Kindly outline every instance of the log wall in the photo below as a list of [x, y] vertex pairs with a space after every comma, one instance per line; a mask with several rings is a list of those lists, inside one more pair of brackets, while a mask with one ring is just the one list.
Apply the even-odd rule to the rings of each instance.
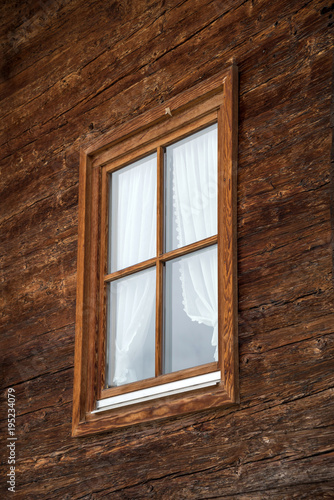
[[[246, 499], [333, 498], [334, 484], [334, 317], [332, 267], [331, 204], [334, 176], [331, 172], [331, 126], [334, 4], [329, 0], [45, 0], [24, 2], [4, 0], [0, 7], [2, 57], [0, 61], [1, 338], [1, 473], [3, 480], [0, 498], [35, 499], [132, 499], [136, 498], [177, 499], [235, 498]], [[240, 405], [232, 409], [215, 409], [158, 422], [154, 422], [86, 438], [71, 438], [77, 246], [79, 147], [197, 83], [227, 67], [234, 58], [240, 70], [238, 188], [238, 242]], [[9, 493], [5, 483], [8, 470], [6, 397], [8, 386], [16, 390], [16, 494]]]

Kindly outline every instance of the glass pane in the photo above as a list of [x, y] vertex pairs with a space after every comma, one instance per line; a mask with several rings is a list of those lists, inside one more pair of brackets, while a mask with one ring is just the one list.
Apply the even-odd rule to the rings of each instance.
[[198, 251], [166, 263], [165, 278], [165, 317], [164, 340], [164, 372], [168, 373], [204, 364], [218, 360], [218, 340], [217, 275], [217, 244], [202, 250]]
[[181, 247], [211, 236], [217, 234], [217, 123], [186, 138], [166, 148], [165, 167], [166, 189], [166, 205], [165, 209], [166, 215], [166, 252]]
[[107, 334], [107, 347], [106, 374], [107, 386], [118, 386], [155, 376], [155, 290], [156, 276], [155, 267], [114, 281], [108, 284]]
[[156, 189], [157, 155], [153, 154], [111, 174], [109, 229], [109, 245], [108, 272], [113, 272], [156, 256]]

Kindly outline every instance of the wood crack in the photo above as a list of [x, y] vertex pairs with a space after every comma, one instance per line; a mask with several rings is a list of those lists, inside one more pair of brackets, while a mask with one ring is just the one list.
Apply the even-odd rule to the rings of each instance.
[[[72, 326], [74, 327], [75, 326], [75, 322], [70, 322], [72, 323], [68, 323], [57, 328], [54, 328], [38, 334], [34, 336], [34, 340], [37, 338], [44, 337], [44, 335], [49, 335], [47, 334], [58, 332], [66, 328], [68, 328]], [[24, 342], [20, 342], [20, 348], [23, 347], [24, 347], [30, 343], [29, 339], [28, 341]], [[7, 352], [9, 353], [12, 349], [15, 353], [17, 351], [17, 347], [15, 346], [14, 348], [10, 349]], [[29, 357], [31, 356], [27, 356], [27, 358]]]
[[[147, 484], [153, 482], [160, 481], [169, 478], [176, 478], [192, 476], [199, 473], [210, 472], [214, 469], [215, 470], [220, 470], [215, 466], [214, 466], [185, 473], [180, 472], [180, 473], [175, 472], [167, 474], [157, 477], [148, 478], [148, 479], [144, 481], [140, 481], [134, 484], [125, 487], [114, 489], [108, 489], [108, 493], [116, 493], [120, 491], [125, 491], [128, 489]], [[106, 488], [102, 490], [97, 490], [93, 492], [95, 493], [106, 492]]]
[[[279, 401], [278, 403], [273, 405], [267, 406], [265, 408], [261, 408], [260, 410], [250, 413], [250, 415], [254, 415], [259, 413], [279, 407], [286, 404], [290, 404], [307, 398], [311, 398], [318, 395], [334, 390], [334, 386], [329, 386], [324, 389], [317, 391], [309, 392], [311, 393], [295, 396], [293, 396], [289, 399]], [[244, 410], [256, 408], [270, 401], [268, 398], [267, 400], [262, 400], [259, 404], [249, 406]]]
[[288, 485], [284, 485], [273, 487], [267, 487], [259, 489], [248, 489], [240, 493], [235, 493], [221, 494], [218, 496], [208, 496], [207, 499], [212, 500], [223, 498], [233, 499], [241, 497], [242, 500], [245, 499], [245, 494], [263, 493], [267, 494], [267, 492], [276, 492], [282, 489], [282, 498], [288, 498], [286, 495], [285, 488], [291, 486], [313, 486], [317, 484], [321, 485], [326, 484], [330, 485], [333, 484], [333, 481], [329, 480], [327, 481], [323, 481], [301, 482], [293, 482], [293, 484]]
[[[334, 457], [334, 447], [329, 450], [326, 450], [308, 455], [305, 457], [303, 457], [295, 458], [294, 461], [303, 461], [307, 460], [320, 456], [327, 456], [325, 455], [331, 456], [333, 455]], [[291, 461], [291, 459], [288, 459], [288, 461]]]
[[[112, 86], [129, 77], [129, 74], [127, 73], [116, 80], [112, 83], [96, 93], [90, 99], [86, 97], [81, 99], [65, 111], [45, 121], [42, 125], [45, 125], [51, 121], [53, 121], [74, 109], [83, 102], [88, 102], [112, 87]], [[10, 158], [13, 154], [34, 143], [41, 138], [46, 136], [53, 132], [53, 129], [39, 135], [36, 139], [23, 144], [19, 147], [5, 156], [0, 158], [0, 161]], [[159, 56], [153, 61], [155, 62], [177, 48], [193, 38], [194, 35], [198, 34], [201, 30], [200, 30], [187, 38], [186, 41], [182, 42], [160, 56]], [[242, 93], [240, 93], [240, 96], [257, 89], [265, 84], [261, 83]], [[151, 60], [135, 70], [132, 70], [131, 73], [142, 70], [147, 66], [152, 64]], [[22, 133], [18, 136], [13, 136], [10, 140], [3, 143], [0, 146], [5, 146], [9, 144], [9, 142], [17, 138], [22, 135]], [[205, 26], [206, 28], [217, 21], [221, 16], [219, 16]], [[281, 78], [281, 74], [277, 76], [268, 79], [267, 82]], [[94, 106], [86, 110], [86, 113], [93, 110], [97, 106]], [[324, 51], [320, 50], [312, 55], [313, 57]], [[238, 8], [245, 4], [249, 0], [246, 0], [236, 8]], [[260, 34], [268, 28], [264, 28], [255, 35]], [[31, 129], [26, 129], [23, 133], [28, 133]], [[236, 47], [242, 45], [245, 41], [241, 43], [234, 46]], [[281, 145], [285, 144], [284, 140]], [[98, 106], [102, 105], [98, 102]], [[101, 54], [95, 58], [98, 58]], [[102, 101], [102, 103], [106, 101]]]
[[20, 382], [14, 383], [7, 386], [4, 386], [3, 389], [5, 391], [9, 389], [7, 388], [13, 387], [17, 387], [27, 383], [33, 381], [51, 374], [54, 375], [68, 371], [73, 371], [73, 365], [69, 367], [61, 368], [61, 369], [54, 371], [48, 371], [25, 380], [21, 380]]
[[[283, 299], [277, 300], [271, 300], [270, 302], [264, 303], [259, 304], [245, 309], [239, 310], [239, 312], [247, 312], [261, 308], [267, 308], [275, 306], [281, 306], [289, 304], [292, 304], [299, 300], [300, 300], [316, 295], [321, 295], [327, 292], [329, 290], [325, 289], [327, 290], [312, 290], [306, 293], [293, 298], [294, 299], [281, 300]], [[284, 326], [286, 326], [286, 327], [290, 326], [289, 324]]]
[[[90, 95], [92, 97], [86, 96], [75, 103], [73, 106], [43, 122], [42, 125], [45, 125], [51, 121], [58, 119], [67, 113], [71, 111], [84, 102], [87, 103], [100, 95], [104, 92], [123, 80], [129, 77], [128, 72], [114, 81], [99, 91]], [[224, 13], [216, 17], [201, 28], [197, 30], [184, 40], [159, 56], [155, 58], [153, 62], [156, 62], [166, 55], [188, 42], [194, 37], [215, 23], [219, 19], [233, 10], [236, 10], [249, 1], [245, 0], [241, 4], [234, 9], [230, 9]], [[7, 142], [0, 145], [3, 146], [16, 139], [34, 128], [34, 127], [25, 130], [18, 135], [13, 137]], [[148, 66], [152, 65], [152, 61], [149, 61], [137, 68], [132, 70], [132, 72], [139, 72]], [[109, 50], [110, 49], [106, 49], [93, 59], [83, 66], [80, 70], [87, 66]], [[37, 140], [36, 138], [35, 140], [22, 146], [15, 151], [17, 151]], [[95, 108], [95, 105], [91, 108], [88, 108], [85, 112], [87, 113]], [[39, 138], [52, 132], [53, 131], [49, 131], [44, 134], [40, 135]], [[60, 82], [64, 77], [53, 84], [50, 88]], [[5, 160], [8, 156], [1, 158]], [[144, 29], [148, 29], [146, 25]], [[44, 95], [44, 91], [43, 93], [39, 95]], [[155, 38], [157, 38], [158, 34]], [[106, 101], [102, 101], [102, 103]], [[100, 101], [99, 105], [101, 105]]]

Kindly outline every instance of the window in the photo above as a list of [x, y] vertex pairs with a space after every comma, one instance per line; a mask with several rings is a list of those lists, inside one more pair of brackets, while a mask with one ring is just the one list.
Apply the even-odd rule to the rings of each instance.
[[202, 83], [113, 131], [81, 152], [79, 191], [79, 229], [77, 307], [73, 418], [73, 435], [77, 436], [222, 405], [238, 402], [236, 250], [237, 73], [237, 67], [233, 66], [225, 72]]

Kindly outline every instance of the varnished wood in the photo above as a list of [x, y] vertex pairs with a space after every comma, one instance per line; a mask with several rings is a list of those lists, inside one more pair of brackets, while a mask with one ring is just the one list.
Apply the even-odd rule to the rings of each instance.
[[[136, 131], [141, 130], [143, 131], [162, 121], [168, 120], [168, 116], [166, 113], [166, 107], [172, 111], [172, 116], [187, 112], [187, 108], [209, 98], [223, 88], [224, 79], [228, 73], [228, 69], [205, 81], [170, 99], [163, 104], [147, 112], [145, 116], [141, 116], [109, 132], [102, 137], [93, 142], [85, 150], [86, 155], [99, 154], [112, 144], [116, 144], [121, 141], [125, 140], [129, 137]], [[213, 107], [218, 107], [215, 101]]]
[[218, 153], [219, 169], [219, 175], [218, 187], [219, 191], [218, 222], [219, 233], [218, 254], [218, 271], [222, 278], [219, 282], [219, 302], [222, 306], [219, 310], [221, 328], [223, 328], [223, 335], [219, 336], [221, 343], [219, 347], [225, 386], [231, 400], [235, 402], [239, 400], [238, 377], [238, 340], [237, 269], [237, 168], [238, 146], [238, 71], [236, 65], [232, 66], [224, 82], [224, 104], [220, 110], [219, 120], [221, 133], [219, 137]]
[[156, 270], [156, 285], [155, 318], [155, 376], [157, 377], [161, 375], [162, 371], [162, 359], [163, 337], [163, 306], [164, 302], [163, 289], [163, 264], [161, 261], [157, 261]]
[[157, 150], [157, 233], [156, 254], [159, 258], [164, 251], [164, 227], [165, 211], [164, 204], [165, 206], [164, 191], [164, 148], [160, 145]]
[[147, 269], [154, 266], [157, 262], [157, 258], [152, 258], [134, 265], [130, 266], [127, 268], [116, 271], [110, 274], [108, 274], [104, 276], [104, 280], [105, 282], [109, 282], [114, 281], [122, 277], [124, 277], [132, 274], [139, 271]]
[[122, 394], [128, 393], [133, 391], [156, 386], [178, 380], [183, 380], [187, 378], [205, 374], [218, 370], [218, 364], [215, 362], [206, 364], [166, 374], [160, 374], [160, 376], [148, 379], [138, 381], [133, 383], [115, 387], [110, 387], [102, 391], [101, 395], [101, 399]]
[[208, 390], [201, 389], [192, 394], [183, 393], [178, 396], [169, 396], [161, 400], [160, 404], [148, 405], [143, 403], [139, 403], [134, 411], [131, 407], [122, 408], [122, 415], [112, 410], [106, 411], [103, 417], [97, 414], [89, 414], [86, 422], [80, 423], [75, 432], [75, 436], [83, 436], [91, 434], [104, 432], [112, 426], [116, 428], [132, 425], [137, 423], [158, 420], [177, 415], [190, 413], [210, 408], [218, 404], [228, 406], [232, 406], [229, 397], [224, 389], [216, 390], [215, 396], [212, 396]]
[[135, 264], [124, 269], [119, 270], [104, 276], [104, 281], [109, 282], [113, 281], [122, 277], [125, 277], [139, 271], [152, 267], [159, 262], [166, 262], [173, 259], [186, 255], [193, 252], [215, 244], [218, 240], [217, 235], [212, 236], [177, 249], [161, 254], [160, 257], [148, 259], [148, 260]]
[[[102, 165], [113, 155], [120, 156], [120, 160], [114, 161], [108, 166], [103, 168], [104, 175], [133, 161], [140, 156], [152, 151], [152, 147], [157, 148], [157, 257], [105, 275], [100, 286], [100, 297], [102, 302], [105, 284], [150, 267], [156, 266], [156, 290], [155, 379], [136, 382], [128, 386], [104, 389], [100, 385], [98, 390], [102, 398], [162, 383], [166, 380], [178, 380], [179, 373], [162, 375], [163, 285], [163, 271], [165, 262], [191, 253], [218, 243], [219, 277], [219, 302], [224, 306], [219, 311], [219, 358], [222, 370], [222, 378], [221, 387], [211, 388], [209, 396], [204, 398], [210, 407], [219, 405], [226, 402], [235, 403], [237, 387], [237, 344], [236, 311], [237, 305], [235, 292], [236, 284], [235, 256], [236, 250], [236, 229], [233, 223], [236, 207], [236, 178], [232, 181], [232, 163], [236, 170], [237, 148], [235, 140], [237, 136], [237, 106], [236, 66], [232, 68], [221, 76], [221, 84], [214, 89], [210, 86], [210, 95], [204, 94], [207, 86], [203, 85], [203, 94], [199, 96], [199, 87], [194, 90], [191, 101], [185, 101], [182, 95], [180, 108], [173, 108], [166, 103], [166, 107], [173, 110], [170, 119], [172, 123], [177, 116], [176, 124], [166, 128], [165, 134], [162, 136], [161, 127], [152, 122], [150, 129], [141, 125], [142, 119], [137, 120], [137, 129], [133, 125], [129, 140], [126, 136], [123, 143], [113, 142], [108, 149], [100, 144], [98, 151], [89, 150], [91, 157], [100, 158], [96, 165]], [[218, 146], [218, 222], [219, 234], [177, 249], [164, 253], [163, 243], [164, 209], [164, 146], [216, 121], [218, 116], [219, 135]], [[167, 398], [172, 416], [176, 414], [180, 405], [179, 396]], [[151, 412], [149, 402], [143, 405], [142, 415], [145, 422]], [[105, 269], [105, 243], [102, 243], [100, 270]], [[190, 371], [197, 374], [205, 372], [207, 365]], [[132, 148], [133, 141], [137, 144], [136, 151], [125, 155], [126, 151]], [[122, 422], [123, 408], [115, 411], [119, 416], [117, 421]], [[163, 399], [154, 403], [159, 408], [166, 404]], [[101, 367], [102, 342], [100, 337], [100, 351], [99, 366]], [[188, 370], [182, 370], [182, 378], [190, 376]], [[90, 362], [93, 367], [93, 345], [89, 350], [91, 354]], [[192, 403], [185, 406], [187, 412], [193, 409]], [[104, 420], [104, 414], [93, 418]], [[95, 254], [91, 252], [91, 258], [95, 263]], [[142, 150], [137, 146], [143, 142], [144, 146]], [[156, 419], [159, 412], [153, 414], [152, 419]], [[93, 329], [92, 325], [87, 325], [89, 332]], [[137, 413], [136, 405], [130, 411]], [[101, 190], [106, 194], [104, 182]], [[98, 379], [102, 381], [101, 368]], [[94, 285], [89, 288], [93, 294]], [[191, 403], [196, 400], [192, 394]], [[102, 227], [106, 226], [102, 217]], [[92, 220], [94, 220], [94, 211], [92, 211]], [[233, 266], [233, 277], [230, 270]], [[146, 117], [148, 124], [150, 115]], [[130, 137], [136, 131], [134, 138]], [[89, 414], [84, 417], [89, 420]], [[99, 325], [103, 325], [102, 318]]]
[[105, 386], [105, 367], [106, 345], [106, 335], [107, 327], [106, 320], [107, 298], [106, 284], [105, 283], [104, 277], [107, 271], [108, 259], [108, 243], [109, 207], [109, 177], [106, 172], [106, 169], [102, 169], [101, 174], [101, 201], [100, 224], [100, 258], [99, 281], [99, 319], [98, 342], [98, 372], [97, 376], [98, 386], [97, 393], [100, 398], [101, 389]]
[[[76, 369], [74, 381], [74, 396], [76, 403], [73, 407], [73, 423], [83, 418], [85, 413], [93, 409], [97, 395], [96, 388], [96, 368], [95, 355], [97, 347], [95, 334], [96, 318], [95, 312], [96, 308], [96, 297], [95, 293], [98, 276], [97, 256], [99, 203], [99, 169], [90, 170], [89, 161], [85, 155], [81, 154], [80, 163], [80, 175], [83, 180], [80, 195], [80, 207], [82, 211], [79, 224], [78, 267], [82, 272], [77, 287], [77, 315], [80, 316], [77, 327], [78, 336], [80, 344], [76, 343], [76, 359], [80, 360], [79, 365]], [[88, 340], [83, 340], [85, 335]], [[89, 288], [86, 283], [90, 283]]]
[[[210, 108], [202, 117], [194, 117], [190, 123], [184, 123], [184, 119], [177, 122], [182, 124], [180, 126], [167, 134], [169, 122], [167, 121], [163, 127], [152, 127], [144, 143], [142, 143], [142, 133], [139, 131], [131, 140], [123, 141], [121, 151], [116, 153], [114, 160], [110, 152], [107, 158], [99, 159], [94, 162], [94, 166], [100, 166], [105, 164], [108, 172], [113, 172], [129, 164], [154, 152], [160, 147], [166, 147], [174, 142], [183, 138], [216, 122], [217, 120], [217, 110], [214, 108]], [[170, 121], [175, 129], [173, 116]], [[184, 118], [181, 114], [180, 118]], [[221, 95], [219, 100], [222, 100]]]
[[91, 175], [90, 218], [88, 241], [89, 241], [89, 260], [86, 264], [89, 270], [89, 280], [88, 278], [89, 287], [86, 283], [87, 299], [85, 306], [87, 310], [86, 313], [88, 317], [85, 332], [88, 340], [86, 344], [88, 350], [86, 370], [87, 370], [87, 389], [86, 411], [91, 411], [95, 406], [95, 402], [98, 392], [98, 339], [96, 334], [98, 330], [99, 290], [100, 276], [99, 261], [99, 251], [101, 243], [100, 217], [101, 203], [101, 170], [93, 167]]
[[202, 249], [215, 244], [218, 240], [217, 235], [214, 235], [207, 238], [195, 242], [190, 244], [183, 247], [177, 248], [166, 253], [162, 255], [161, 260], [165, 262], [169, 261], [176, 258], [181, 257]]
[[[156, 307], [155, 326], [156, 330], [155, 335], [155, 376], [157, 377], [161, 375], [162, 371], [162, 358], [163, 336], [163, 315], [164, 305], [163, 282], [163, 274], [164, 270], [163, 263], [159, 260], [157, 260], [156, 271]], [[164, 149], [160, 146], [157, 151], [157, 239], [156, 250], [158, 258], [163, 253], [164, 247], [164, 195]]]
[[87, 352], [84, 344], [83, 337], [85, 317], [85, 283], [87, 279], [88, 268], [85, 265], [87, 247], [86, 249], [87, 231], [89, 232], [89, 222], [87, 216], [87, 198], [86, 193], [89, 188], [89, 177], [88, 173], [89, 169], [87, 156], [81, 151], [80, 154], [80, 182], [79, 205], [78, 238], [78, 249], [77, 264], [78, 272], [76, 310], [77, 317], [75, 341], [75, 367], [73, 389], [73, 405], [72, 432], [74, 432], [79, 422], [84, 418], [85, 410], [85, 402], [87, 379], [85, 367], [87, 360]]
[[[155, 149], [161, 144], [167, 146], [175, 141], [187, 135], [193, 131], [213, 122], [216, 120], [216, 114], [221, 104], [221, 95], [216, 96], [209, 98], [202, 104], [196, 107], [196, 113], [193, 108], [185, 112], [180, 114], [179, 110], [173, 110], [173, 114], [171, 117], [165, 113], [164, 108], [161, 108], [162, 118], [162, 122], [143, 130], [140, 126], [140, 120], [138, 120], [138, 129], [128, 138], [119, 143], [114, 144], [112, 142], [109, 149], [100, 153], [94, 153], [92, 161], [93, 166], [101, 166], [112, 162], [116, 167], [119, 163], [132, 162], [131, 158], [136, 156], [139, 152], [148, 148]], [[166, 102], [167, 108], [169, 103]]]

